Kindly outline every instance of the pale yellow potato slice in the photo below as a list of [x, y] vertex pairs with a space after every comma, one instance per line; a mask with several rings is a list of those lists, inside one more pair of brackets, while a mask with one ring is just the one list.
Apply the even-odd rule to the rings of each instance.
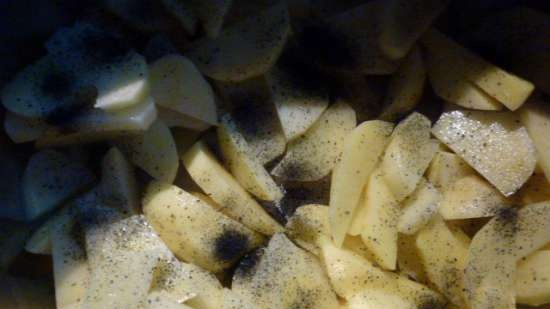
[[290, 218], [285, 226], [287, 235], [299, 246], [318, 256], [319, 256], [320, 252], [318, 241], [321, 235], [330, 236], [329, 215], [329, 208], [325, 205], [310, 204], [298, 207], [295, 212]]
[[457, 180], [443, 192], [443, 198], [440, 205], [439, 212], [445, 220], [452, 220], [490, 217], [498, 213], [503, 209], [509, 207], [510, 203], [498, 190], [482, 178], [474, 174], [463, 177]]
[[416, 245], [416, 235], [399, 234], [398, 245], [397, 266], [398, 264], [399, 274], [420, 283], [425, 284], [428, 282], [426, 271], [423, 264]]
[[282, 309], [305, 308], [333, 309], [338, 306], [338, 301], [321, 264], [316, 257], [293, 244], [284, 234], [278, 233], [273, 236], [264, 250], [242, 262], [233, 275], [232, 290], [255, 306], [259, 309]]
[[441, 33], [433, 29], [429, 29], [423, 37], [422, 41], [431, 54], [438, 53], [451, 65], [459, 68], [464, 78], [473, 83], [490, 96], [494, 98], [511, 110], [516, 110], [523, 104], [530, 95], [534, 89], [533, 84], [501, 69], [478, 56], [451, 40]]
[[407, 198], [403, 201], [401, 213], [397, 226], [399, 232], [404, 234], [411, 235], [416, 233], [426, 225], [438, 211], [442, 197], [441, 193], [429, 182], [422, 178], [415, 191]]
[[542, 250], [534, 253], [518, 262], [516, 278], [516, 299], [518, 303], [534, 306], [539, 306], [550, 302], [550, 266], [548, 262], [550, 258], [550, 250]]
[[416, 0], [390, 0], [385, 2], [381, 15], [380, 29], [380, 48], [387, 57], [391, 59], [399, 59], [404, 57], [413, 47], [413, 45], [428, 28], [436, 18], [446, 7], [450, 1], [446, 0], [432, 0], [428, 1]]
[[354, 295], [348, 300], [347, 304], [347, 308], [351, 309], [376, 308], [392, 308], [413, 309], [417, 308], [416, 304], [412, 301], [408, 300], [401, 296], [387, 292], [382, 289], [369, 289], [371, 290], [366, 290]]
[[199, 141], [187, 152], [182, 157], [182, 162], [189, 174], [201, 189], [217, 203], [222, 206], [220, 211], [232, 218], [242, 223], [249, 228], [267, 235], [271, 235], [284, 229], [239, 185], [239, 183], [220, 164], [208, 148], [203, 142]]
[[217, 130], [218, 143], [222, 153], [225, 162], [229, 170], [242, 187], [261, 200], [271, 201], [280, 200], [283, 196], [282, 190], [275, 182], [259, 160], [258, 158], [253, 156], [252, 150], [238, 129], [234, 121], [229, 114], [225, 114], [222, 118]]
[[188, 262], [193, 263], [213, 272], [218, 272], [229, 267], [248, 252], [260, 245], [263, 240], [262, 236], [210, 207], [201, 200], [175, 186], [165, 183], [155, 182], [149, 185], [143, 203], [143, 210], [147, 219], [159, 233], [161, 237], [178, 258]]
[[512, 201], [520, 205], [526, 205], [550, 200], [550, 183], [543, 173], [534, 173], [529, 179], [516, 194], [514, 194], [511, 198]]
[[545, 106], [546, 102], [540, 101], [534, 101], [526, 103], [519, 111], [520, 119], [527, 130], [534, 144], [537, 151], [537, 155], [538, 163], [544, 172], [548, 180], [550, 180], [550, 140], [546, 135], [550, 126], [550, 109]]
[[322, 251], [322, 260], [325, 265], [328, 276], [335, 292], [341, 297], [347, 300], [363, 292], [376, 291], [381, 291], [394, 296], [399, 297], [408, 302], [411, 302], [419, 308], [423, 308], [429, 304], [435, 308], [442, 308], [446, 301], [441, 295], [425, 286], [421, 284], [391, 272], [385, 271], [375, 266], [370, 262], [356, 253], [335, 246], [327, 236], [321, 239], [320, 244]]
[[516, 264], [520, 259], [532, 253], [550, 242], [550, 202], [542, 202], [535, 204], [528, 205], [518, 210], [513, 208], [502, 211], [484, 226], [473, 238], [467, 256], [464, 280], [465, 284], [465, 292], [468, 303], [472, 309], [485, 308], [514, 308], [516, 300], [515, 286]]
[[240, 81], [260, 75], [268, 71], [275, 62], [280, 54], [290, 33], [290, 21], [285, 1], [281, 1], [265, 10], [247, 18], [225, 29], [215, 38], [203, 38], [194, 43], [186, 54], [197, 66], [203, 74], [215, 80], [228, 81]]
[[185, 304], [184, 305], [182, 300], [177, 300], [173, 298], [168, 294], [163, 292], [150, 292], [147, 297], [146, 304], [144, 309], [193, 309]]
[[438, 289], [443, 294], [453, 303], [460, 306], [465, 306], [465, 301], [463, 292], [464, 286], [464, 277], [463, 272], [465, 265], [466, 257], [468, 253], [469, 242], [465, 242], [463, 238], [459, 236], [445, 224], [441, 217], [436, 217], [423, 229], [418, 234], [416, 240], [416, 246], [428, 278]]
[[244, 298], [238, 294], [227, 288], [223, 290], [223, 303], [221, 307], [218, 308], [222, 309], [256, 309], [257, 307], [248, 300]]
[[329, 209], [330, 228], [333, 240], [336, 245], [341, 245], [350, 226], [364, 187], [370, 174], [378, 163], [382, 154], [388, 143], [393, 128], [393, 124], [387, 122], [376, 120], [371, 121], [366, 121], [354, 129], [345, 138], [341, 158], [336, 164], [332, 173]]
[[27, 240], [25, 246], [25, 250], [29, 252], [34, 254], [38, 254], [47, 255], [52, 254], [52, 231], [58, 226], [64, 222], [72, 214], [70, 213], [75, 212], [70, 209], [71, 203], [69, 205], [65, 206], [61, 209], [57, 211], [48, 218], [41, 226], [37, 228]]
[[396, 127], [392, 134], [390, 142], [386, 150], [381, 163], [381, 171], [387, 184], [398, 201], [402, 201], [415, 190], [417, 185], [438, 149], [438, 143], [430, 138], [430, 129], [431, 123], [429, 119], [421, 114], [415, 112], [399, 123]]
[[[183, 56], [174, 54], [165, 56], [150, 65], [151, 94], [154, 99], [156, 104], [162, 107], [187, 116], [198, 121], [211, 125], [217, 124], [217, 111], [213, 89], [190, 60]], [[194, 129], [193, 124], [190, 122], [189, 128]]]
[[536, 162], [536, 149], [525, 128], [519, 125], [519, 122], [513, 114], [505, 112], [500, 113], [476, 111], [451, 111], [443, 114], [432, 129], [432, 133], [442, 142], [451, 149], [499, 190], [504, 196], [509, 196], [519, 189], [528, 179], [534, 170]]
[[205, 122], [178, 112], [161, 106], [157, 106], [157, 110], [158, 118], [163, 122], [170, 128], [182, 128], [199, 132], [204, 131], [211, 127], [211, 125]]
[[342, 152], [344, 144], [344, 140], [356, 125], [356, 116], [354, 110], [344, 102], [340, 101], [329, 107], [301, 138], [291, 141], [288, 145], [286, 154], [280, 162], [275, 166], [271, 172], [273, 175], [287, 181], [316, 181], [328, 175], [332, 170], [336, 164]]
[[398, 117], [407, 113], [413, 109], [420, 100], [423, 93], [427, 74], [419, 47], [414, 47], [409, 54], [403, 61], [396, 72], [392, 76], [387, 89], [387, 94], [383, 103], [384, 108], [378, 118], [390, 121], [395, 121]]
[[149, 129], [142, 134], [130, 136], [123, 138], [117, 139], [115, 143], [120, 150], [127, 156], [130, 161], [156, 179], [170, 183], [174, 181], [179, 165], [178, 155], [175, 142], [169, 129], [166, 125], [159, 120], [153, 123]]
[[394, 270], [396, 267], [398, 231], [397, 226], [400, 213], [399, 205], [386, 182], [379, 169], [371, 173], [365, 189], [365, 199], [363, 204], [357, 209], [354, 220], [357, 230], [366, 246], [373, 255], [377, 263], [385, 269]]
[[464, 177], [476, 173], [467, 163], [454, 153], [440, 150], [434, 157], [426, 173], [427, 179], [438, 189], [443, 192], [457, 180]]
[[7, 136], [15, 143], [23, 143], [33, 141], [37, 139], [44, 134], [44, 132], [48, 129], [49, 125], [42, 120], [23, 117], [8, 111], [5, 116], [4, 121], [4, 130]]

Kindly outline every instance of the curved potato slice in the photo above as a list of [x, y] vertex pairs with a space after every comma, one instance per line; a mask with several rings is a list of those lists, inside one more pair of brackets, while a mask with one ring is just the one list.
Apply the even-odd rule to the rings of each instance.
[[202, 73], [215, 80], [228, 81], [241, 81], [265, 73], [277, 60], [290, 33], [290, 21], [285, 1], [282, 1], [275, 5], [255, 16], [250, 17], [224, 30], [215, 38], [204, 38], [195, 43], [186, 54], [198, 67]]
[[402, 209], [397, 226], [399, 232], [405, 234], [410, 235], [415, 234], [427, 224], [437, 213], [440, 206], [442, 196], [440, 192], [429, 182], [422, 178], [416, 189], [402, 204]]
[[547, 102], [539, 101], [532, 101], [524, 105], [519, 111], [520, 119], [522, 123], [526, 128], [535, 146], [537, 153], [538, 162], [547, 178], [550, 182], [550, 142], [547, 135], [548, 129], [550, 126], [550, 109], [545, 106]]
[[517, 296], [516, 297], [518, 303], [534, 306], [539, 306], [550, 302], [550, 268], [548, 264], [550, 257], [550, 250], [541, 250], [519, 261], [517, 266], [516, 287]]
[[298, 207], [294, 213], [289, 219], [285, 227], [288, 236], [301, 247], [318, 256], [320, 255], [320, 249], [318, 242], [321, 235], [330, 235], [330, 228], [328, 218], [328, 207], [324, 205], [311, 204]]
[[467, 163], [454, 153], [443, 151], [440, 150], [434, 157], [427, 171], [427, 179], [438, 189], [443, 192], [456, 181], [456, 180], [475, 173], [475, 172]]
[[274, 175], [282, 179], [292, 181], [313, 181], [318, 180], [329, 174], [336, 164], [341, 154], [345, 138], [352, 130], [356, 125], [355, 111], [344, 102], [341, 101], [336, 103], [327, 109], [316, 122], [301, 138], [294, 140], [289, 143], [287, 152], [281, 161], [275, 166], [271, 172]]
[[119, 149], [113, 146], [105, 155], [102, 160], [101, 171], [101, 181], [99, 185], [99, 189], [102, 200], [107, 206], [111, 206], [119, 209], [126, 214], [138, 214], [142, 205], [139, 200], [138, 186], [133, 167]]

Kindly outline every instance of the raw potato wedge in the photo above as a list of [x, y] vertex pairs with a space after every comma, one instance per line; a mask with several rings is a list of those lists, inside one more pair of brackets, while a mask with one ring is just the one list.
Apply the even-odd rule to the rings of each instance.
[[232, 286], [233, 291], [260, 309], [280, 309], [307, 308], [332, 309], [338, 307], [338, 301], [332, 289], [321, 264], [316, 257], [293, 244], [285, 235], [279, 233], [272, 237], [267, 247], [244, 260], [237, 269], [233, 277]]
[[462, 307], [466, 304], [463, 293], [464, 287], [464, 283], [463, 272], [468, 251], [469, 243], [464, 241], [463, 237], [459, 237], [454, 234], [461, 232], [452, 231], [445, 223], [441, 217], [436, 217], [423, 229], [418, 234], [416, 238], [416, 246], [428, 278], [438, 289], [443, 294], [453, 303]]
[[185, 261], [193, 263], [213, 272], [218, 272], [229, 267], [248, 252], [260, 245], [263, 240], [262, 236], [220, 213], [192, 195], [177, 187], [165, 183], [155, 182], [148, 187], [143, 203], [145, 216], [176, 256]]
[[329, 215], [329, 207], [322, 205], [311, 204], [298, 207], [295, 212], [290, 218], [285, 226], [287, 235], [299, 246], [318, 256], [320, 253], [320, 249], [318, 242], [321, 235], [330, 236]]
[[290, 33], [290, 21], [285, 1], [281, 1], [257, 15], [252, 16], [224, 30], [215, 38], [204, 38], [196, 42], [186, 54], [197, 66], [203, 74], [215, 80], [228, 81], [242, 81], [262, 74], [268, 71], [278, 58]]
[[117, 208], [127, 214], [137, 214], [140, 210], [141, 205], [139, 199], [138, 186], [133, 167], [118, 148], [112, 147], [105, 155], [102, 160], [101, 173], [102, 177], [99, 185], [99, 189], [104, 205], [111, 206]]
[[450, 148], [506, 196], [513, 194], [526, 182], [533, 172], [536, 164], [536, 149], [525, 128], [521, 126], [513, 114], [505, 112], [500, 113], [475, 111], [451, 111], [443, 114], [432, 129], [432, 133], [443, 143]]
[[531, 204], [550, 200], [550, 183], [543, 173], [538, 174], [535, 172], [523, 186], [515, 195], [511, 197], [512, 201], [520, 205], [527, 205]]
[[422, 178], [416, 189], [408, 198], [403, 201], [401, 213], [397, 226], [399, 232], [405, 234], [410, 235], [415, 234], [427, 224], [438, 211], [442, 197], [440, 192], [429, 182]]
[[399, 234], [398, 245], [397, 266], [398, 264], [399, 274], [420, 283], [425, 284], [428, 282], [426, 271], [423, 264], [419, 253], [416, 244], [416, 236], [414, 235]]
[[389, 308], [412, 309], [418, 308], [414, 302], [410, 301], [399, 295], [392, 294], [382, 290], [372, 289], [374, 290], [368, 290], [362, 291], [354, 295], [348, 300], [347, 307], [349, 309], [376, 308]]
[[48, 218], [39, 228], [35, 230], [32, 234], [27, 240], [25, 246], [25, 250], [31, 253], [36, 254], [40, 254], [47, 255], [51, 254], [52, 241], [52, 233], [55, 228], [66, 221], [68, 217], [72, 215], [71, 204], [73, 203], [70, 203], [57, 211]]
[[165, 293], [161, 292], [151, 292], [147, 297], [145, 309], [192, 309], [192, 308], [182, 303], [184, 301], [174, 299]]
[[463, 77], [473, 83], [488, 95], [494, 98], [511, 110], [516, 110], [524, 103], [534, 89], [534, 87], [531, 83], [501, 69], [487, 62], [478, 56], [451, 40], [441, 33], [431, 28], [423, 37], [422, 41], [431, 54], [439, 53], [450, 65], [461, 68], [458, 70], [463, 70]]
[[341, 158], [336, 164], [332, 173], [329, 209], [330, 227], [332, 238], [336, 245], [340, 246], [343, 242], [346, 234], [353, 219], [354, 214], [359, 202], [361, 194], [370, 174], [378, 163], [382, 154], [388, 143], [393, 128], [393, 124], [387, 122], [376, 120], [371, 121], [366, 121], [354, 129], [345, 137]]
[[174, 181], [178, 170], [179, 164], [177, 149], [172, 134], [167, 126], [159, 120], [156, 120], [148, 130], [139, 135], [125, 137], [117, 140], [116, 144], [121, 151], [128, 157], [130, 161], [156, 179], [170, 183]]
[[222, 117], [220, 125], [217, 130], [218, 142], [220, 148], [225, 162], [229, 170], [242, 187], [261, 200], [270, 201], [280, 200], [283, 196], [282, 190], [275, 182], [259, 160], [253, 156], [253, 153], [247, 142], [239, 131], [234, 121], [228, 113]]
[[440, 150], [434, 157], [426, 173], [427, 179], [438, 189], [443, 192], [453, 184], [456, 180], [475, 173], [475, 172], [467, 163], [454, 153]]
[[271, 172], [276, 177], [289, 181], [315, 181], [320, 179], [329, 174], [336, 164], [342, 152], [345, 138], [356, 126], [356, 116], [354, 110], [344, 102], [341, 101], [329, 107], [309, 130], [299, 139], [291, 141], [288, 145], [286, 154], [279, 163], [275, 166]]
[[548, 264], [550, 257], [550, 250], [542, 250], [534, 253], [518, 262], [516, 278], [516, 298], [518, 303], [534, 306], [539, 306], [550, 302], [550, 268]]
[[[178, 55], [167, 55], [156, 61], [150, 65], [151, 94], [154, 99], [156, 104], [173, 112], [185, 115], [198, 122], [202, 122], [208, 125], [213, 125], [217, 124], [217, 111], [214, 94], [211, 86], [204, 78], [192, 62], [184, 56]], [[187, 127], [193, 129], [194, 125], [191, 121]]]
[[25, 212], [25, 216], [26, 220], [31, 221], [54, 209], [65, 201], [88, 188], [96, 178], [89, 169], [77, 162], [73, 162], [63, 154], [52, 150], [44, 150], [34, 154], [29, 161], [25, 170], [23, 177], [23, 185]]
[[550, 141], [546, 135], [550, 126], [550, 109], [545, 106], [546, 102], [540, 101], [533, 101], [526, 104], [519, 110], [520, 120], [527, 130], [531, 139], [532, 139], [537, 151], [537, 155], [538, 163], [549, 181], [550, 181]]
[[39, 138], [48, 129], [49, 125], [42, 120], [23, 117], [13, 113], [7, 112], [4, 119], [4, 128], [5, 132], [11, 140], [15, 143], [24, 143], [33, 141]]
[[157, 110], [158, 118], [163, 122], [170, 128], [182, 128], [199, 132], [204, 131], [211, 127], [211, 125], [207, 123], [192, 117], [180, 113], [164, 107], [157, 106]]
[[416, 305], [418, 309], [423, 307], [430, 303], [434, 308], [443, 308], [446, 300], [436, 292], [423, 285], [394, 273], [385, 271], [375, 266], [363, 257], [345, 249], [337, 248], [328, 237], [321, 239], [320, 245], [322, 250], [322, 260], [324, 263], [331, 283], [336, 293], [341, 297], [348, 300], [362, 292], [379, 291], [401, 298]]
[[428, 29], [430, 25], [445, 8], [450, 1], [446, 0], [431, 0], [427, 1], [417, 0], [410, 1], [404, 0], [391, 0], [385, 2], [381, 15], [380, 29], [380, 48], [387, 57], [391, 59], [399, 59], [404, 57], [412, 48], [417, 39]]
[[[395, 121], [398, 117], [407, 113], [415, 107], [421, 98], [424, 88], [427, 74], [419, 47], [414, 47], [395, 73], [393, 74], [388, 86], [386, 96], [383, 104], [384, 108], [379, 118], [390, 121]], [[395, 0], [392, 2], [398, 2], [403, 0]]]
[[399, 123], [396, 127], [392, 134], [390, 143], [385, 151], [381, 164], [381, 171], [387, 184], [393, 193], [397, 201], [401, 201], [414, 191], [417, 185], [438, 149], [438, 143], [430, 138], [430, 128], [431, 124], [429, 119], [421, 114], [415, 112]]
[[502, 210], [509, 207], [510, 203], [497, 189], [479, 176], [474, 174], [463, 177], [457, 180], [444, 191], [439, 212], [445, 220], [470, 219], [475, 218], [490, 217], [497, 214]]
[[373, 255], [376, 261], [382, 268], [392, 270], [396, 269], [398, 231], [397, 226], [400, 213], [399, 205], [386, 182], [379, 169], [376, 169], [370, 176], [365, 189], [365, 198], [364, 203], [360, 205], [355, 215], [354, 223], [358, 226], [357, 230], [366, 246]]
[[467, 255], [464, 281], [467, 300], [472, 309], [485, 308], [515, 308], [515, 287], [516, 267], [517, 262], [550, 242], [550, 202], [542, 202], [535, 204], [527, 205], [519, 210], [512, 208], [502, 211], [484, 226], [473, 238]]
[[200, 140], [187, 152], [182, 157], [182, 162], [186, 169], [193, 179], [205, 193], [221, 206], [220, 211], [230, 217], [242, 223], [251, 229], [262, 233], [266, 235], [270, 235], [284, 230], [238, 183], [220, 164], [205, 144]]
[[225, 309], [254, 309], [257, 307], [249, 301], [233, 291], [228, 289], [224, 289], [223, 292], [223, 303], [221, 307], [218, 308]]
[[155, 270], [154, 277], [151, 288], [151, 293], [162, 293], [181, 302], [182, 301], [196, 309], [218, 309], [222, 304], [224, 295], [222, 286], [216, 277], [211, 273], [195, 265], [181, 262], [174, 257], [161, 263]]

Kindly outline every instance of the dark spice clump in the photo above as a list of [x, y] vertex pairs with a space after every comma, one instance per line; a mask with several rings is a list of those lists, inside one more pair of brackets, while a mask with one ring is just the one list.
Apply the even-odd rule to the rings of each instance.
[[245, 278], [252, 277], [255, 272], [255, 270], [261, 259], [264, 253], [265, 248], [260, 248], [250, 253], [243, 258], [235, 271], [235, 277]]
[[230, 262], [235, 260], [239, 258], [245, 254], [249, 248], [249, 241], [247, 236], [240, 232], [232, 230], [227, 230], [219, 236], [214, 240], [214, 253], [217, 259], [224, 262]]

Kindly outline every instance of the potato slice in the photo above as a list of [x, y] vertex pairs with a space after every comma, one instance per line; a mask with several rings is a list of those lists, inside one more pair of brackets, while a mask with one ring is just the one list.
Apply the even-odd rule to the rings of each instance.
[[315, 181], [320, 179], [329, 174], [334, 167], [342, 152], [345, 138], [352, 130], [356, 125], [355, 111], [344, 102], [340, 101], [327, 109], [310, 129], [299, 139], [289, 142], [287, 152], [283, 158], [273, 169], [271, 173], [279, 178], [290, 181]]
[[216, 202], [223, 207], [219, 210], [231, 218], [232, 218], [242, 223], [249, 228], [267, 235], [271, 235], [282, 230], [282, 228], [238, 183], [221, 165], [203, 142], [199, 141], [187, 152], [182, 157], [183, 164], [195, 182], [200, 186], [202, 190]]
[[156, 179], [170, 183], [174, 181], [179, 165], [178, 155], [175, 142], [169, 129], [166, 125], [159, 120], [156, 120], [147, 131], [140, 135], [129, 136], [116, 141], [116, 144], [125, 155], [128, 156], [129, 160]]
[[290, 141], [304, 134], [316, 121], [326, 109], [329, 103], [328, 93], [318, 84], [318, 80], [313, 79], [306, 70], [301, 71], [294, 66], [296, 65], [289, 56], [283, 55], [278, 64], [267, 75], [267, 80], [271, 88], [272, 99], [276, 107], [278, 117], [287, 141]]
[[436, 292], [423, 285], [393, 273], [385, 271], [375, 266], [370, 262], [362, 257], [350, 251], [336, 247], [326, 236], [321, 240], [320, 244], [322, 251], [322, 259], [324, 263], [331, 283], [336, 293], [343, 298], [348, 300], [363, 292], [380, 291], [403, 299], [414, 304], [419, 308], [423, 308], [429, 304], [435, 308], [443, 308], [446, 300]]
[[67, 212], [60, 215], [56, 225], [51, 229], [51, 247], [53, 263], [53, 269], [55, 285], [56, 304], [58, 309], [68, 309], [81, 307], [84, 300], [89, 283], [90, 275], [90, 271], [85, 250], [81, 241], [78, 237], [82, 231], [78, 229], [74, 216]]
[[155, 182], [149, 186], [143, 202], [145, 216], [155, 228], [171, 250], [182, 260], [194, 263], [213, 272], [218, 272], [229, 267], [245, 254], [260, 245], [263, 240], [262, 236], [220, 213], [215, 210], [201, 200], [179, 188], [165, 183]]
[[25, 246], [25, 242], [30, 234], [30, 227], [22, 223], [14, 221], [1, 219], [0, 222], [0, 275], [7, 271], [9, 267], [14, 260], [21, 252]]
[[261, 200], [270, 201], [280, 200], [283, 196], [283, 192], [269, 174], [257, 157], [253, 157], [253, 153], [245, 139], [240, 133], [234, 121], [229, 114], [227, 114], [221, 118], [221, 123], [217, 130], [218, 142], [225, 162], [229, 170], [242, 187]]
[[31, 221], [52, 210], [60, 204], [86, 189], [90, 186], [95, 179], [95, 177], [89, 169], [77, 162], [72, 162], [64, 154], [51, 150], [43, 150], [33, 155], [28, 163], [23, 176], [23, 185], [25, 212], [25, 216], [26, 220]]
[[438, 211], [442, 198], [441, 193], [429, 182], [422, 178], [416, 189], [402, 204], [402, 209], [397, 226], [399, 232], [405, 234], [410, 235], [415, 234], [427, 224]]
[[320, 252], [318, 241], [321, 235], [330, 236], [329, 215], [329, 210], [327, 206], [314, 204], [299, 206], [286, 224], [286, 233], [296, 244], [315, 255], [319, 256]]
[[430, 29], [423, 37], [422, 41], [431, 54], [438, 53], [451, 65], [460, 69], [463, 73], [463, 77], [473, 83], [490, 96], [496, 99], [511, 110], [515, 110], [521, 106], [529, 96], [534, 89], [534, 87], [531, 83], [501, 69], [489, 63], [448, 38], [436, 30]]
[[454, 235], [458, 232], [453, 232], [440, 217], [436, 217], [423, 229], [418, 234], [416, 240], [416, 246], [429, 279], [438, 289], [442, 293], [453, 303], [461, 307], [465, 306], [465, 301], [463, 292], [464, 288], [464, 283], [463, 272], [465, 265], [466, 257], [468, 253], [469, 242], [465, 242], [462, 237]]
[[471, 308], [515, 308], [515, 287], [516, 263], [522, 258], [532, 253], [550, 242], [550, 202], [543, 202], [525, 206], [519, 210], [512, 208], [502, 211], [484, 226], [474, 237], [471, 243], [466, 261], [465, 280], [466, 297]]
[[338, 301], [325, 274], [320, 262], [312, 255], [297, 247], [283, 234], [275, 234], [271, 239], [267, 247], [261, 252], [244, 260], [237, 269], [233, 277], [232, 286], [233, 291], [249, 301], [259, 309], [289, 309], [306, 307], [324, 309], [332, 309], [338, 307]]
[[428, 28], [436, 18], [446, 7], [450, 1], [446, 0], [417, 1], [397, 0], [385, 1], [384, 7], [381, 13], [380, 32], [380, 48], [387, 57], [391, 59], [398, 59], [403, 58], [412, 49], [413, 45]]
[[99, 185], [99, 190], [104, 204], [117, 208], [127, 214], [136, 214], [140, 211], [141, 205], [139, 199], [138, 186], [133, 167], [118, 148], [113, 147], [107, 151], [103, 158], [101, 167], [102, 175], [101, 181]]
[[354, 295], [348, 300], [347, 307], [349, 309], [376, 308], [392, 308], [413, 309], [418, 308], [414, 302], [410, 301], [399, 295], [392, 294], [385, 291], [376, 289], [366, 290]]
[[426, 271], [423, 264], [419, 253], [416, 244], [416, 236], [414, 235], [399, 234], [398, 244], [398, 248], [397, 263], [400, 275], [420, 283], [425, 284], [428, 282]]
[[396, 127], [392, 134], [390, 142], [386, 150], [381, 163], [381, 167], [382, 173], [387, 184], [391, 190], [397, 201], [402, 201], [413, 192], [438, 149], [438, 143], [430, 138], [430, 128], [431, 124], [429, 119], [421, 114], [415, 112], [399, 123]]
[[290, 33], [290, 22], [286, 3], [280, 2], [257, 15], [248, 18], [224, 30], [215, 38], [205, 38], [196, 42], [186, 54], [196, 64], [203, 74], [215, 80], [228, 81], [240, 81], [263, 74], [273, 65], [279, 56]]
[[13, 113], [7, 112], [4, 119], [4, 128], [5, 132], [14, 143], [24, 143], [33, 141], [39, 138], [48, 129], [49, 125], [42, 120], [23, 117]]
[[364, 122], [354, 129], [345, 137], [341, 158], [336, 164], [332, 173], [329, 214], [332, 237], [336, 245], [340, 246], [342, 243], [351, 223], [365, 185], [369, 176], [379, 162], [383, 152], [389, 142], [389, 138], [394, 125], [387, 122], [376, 120]]
[[511, 197], [512, 201], [521, 205], [526, 205], [550, 200], [550, 183], [547, 179], [544, 174], [540, 174], [534, 173], [529, 179], [517, 193]]
[[550, 110], [545, 106], [545, 102], [539, 101], [533, 101], [526, 104], [519, 110], [520, 120], [527, 130], [534, 144], [537, 151], [537, 156], [538, 162], [545, 174], [548, 180], [550, 180], [550, 143], [548, 139], [545, 135], [549, 126], [550, 128]]
[[185, 301], [190, 306], [197, 309], [219, 309], [222, 305], [224, 294], [222, 286], [216, 277], [211, 273], [193, 264], [189, 264], [181, 262], [175, 258], [164, 261], [156, 268], [150, 293], [162, 293], [181, 302]]
[[257, 307], [249, 301], [233, 291], [228, 289], [224, 289], [223, 298], [223, 305], [219, 308], [224, 309], [254, 309]]
[[179, 301], [174, 299], [165, 293], [161, 292], [150, 292], [147, 298], [145, 309], [192, 309], [192, 308], [184, 304]]
[[497, 214], [505, 208], [509, 207], [510, 203], [499, 191], [479, 176], [472, 174], [456, 180], [448, 189], [444, 191], [439, 212], [445, 220], [469, 219], [474, 218], [490, 217]]
[[453, 184], [457, 180], [466, 176], [474, 174], [475, 172], [467, 163], [454, 153], [439, 150], [434, 157], [426, 173], [427, 179], [438, 189], [443, 192]]
[[206, 130], [212, 126], [207, 123], [192, 117], [177, 112], [170, 109], [159, 106], [157, 106], [158, 119], [165, 123], [167, 127], [172, 128], [182, 128], [196, 131], [201, 132]]
[[[395, 73], [392, 76], [387, 89], [387, 94], [384, 100], [384, 109], [379, 117], [384, 120], [393, 121], [412, 110], [420, 100], [422, 96], [426, 79], [426, 71], [419, 47], [414, 47]], [[398, 0], [392, 2], [399, 2]]]
[[517, 119], [511, 113], [503, 113], [468, 111], [451, 111], [443, 114], [432, 129], [432, 133], [442, 142], [450, 148], [499, 190], [504, 196], [509, 196], [519, 189], [527, 180], [534, 170], [536, 162], [536, 149], [525, 128], [518, 125]]
[[47, 255], [51, 254], [52, 241], [52, 232], [56, 227], [60, 225], [67, 220], [67, 219], [74, 211], [71, 210], [71, 203], [70, 203], [57, 211], [53, 214], [33, 232], [31, 236], [27, 240], [25, 246], [26, 251], [34, 254], [38, 254]]
[[550, 302], [550, 268], [547, 263], [550, 257], [550, 250], [542, 250], [534, 253], [518, 262], [516, 280], [516, 298], [518, 303], [534, 306], [539, 306]]
[[150, 65], [151, 93], [157, 105], [187, 116], [210, 125], [217, 125], [217, 114], [214, 93], [210, 85], [204, 78], [192, 62], [184, 56], [174, 54], [165, 56]]

